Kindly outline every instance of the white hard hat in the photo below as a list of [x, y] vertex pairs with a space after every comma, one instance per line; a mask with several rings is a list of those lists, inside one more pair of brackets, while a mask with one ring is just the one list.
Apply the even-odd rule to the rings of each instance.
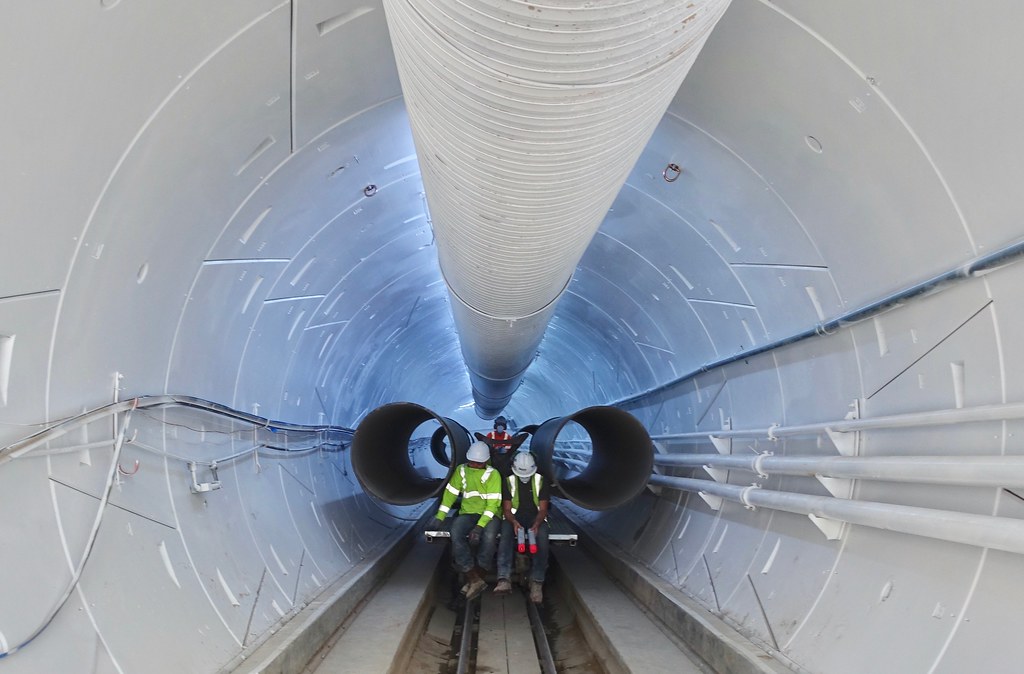
[[517, 476], [521, 478], [528, 478], [535, 474], [537, 470], [535, 458], [531, 452], [519, 452], [514, 458], [512, 468], [512, 472]]
[[476, 441], [470, 445], [467, 451], [466, 457], [468, 461], [479, 462], [483, 463], [488, 461], [490, 457], [490, 450], [488, 445], [482, 441]]

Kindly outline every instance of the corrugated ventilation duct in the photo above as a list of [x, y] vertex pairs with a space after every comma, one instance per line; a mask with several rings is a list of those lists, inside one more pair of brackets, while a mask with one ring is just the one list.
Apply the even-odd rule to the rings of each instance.
[[384, 0], [384, 4], [437, 241], [441, 268], [450, 291], [454, 316], [480, 416], [490, 419], [504, 408], [534, 356], [557, 301], [588, 244], [729, 0], [545, 0], [536, 3], [517, 0]]

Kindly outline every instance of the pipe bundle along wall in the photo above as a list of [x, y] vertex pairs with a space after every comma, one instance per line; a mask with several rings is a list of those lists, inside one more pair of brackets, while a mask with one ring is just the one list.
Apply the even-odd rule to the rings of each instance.
[[453, 0], [385, 0], [384, 4], [437, 241], [440, 265], [451, 295], [453, 312], [480, 416], [490, 419], [504, 408], [534, 356], [560, 294], [565, 290], [575, 267], [729, 0], [639, 0], [628, 3], [561, 2], [544, 4], [487, 0], [467, 4]]
[[652, 475], [650, 481], [652, 485], [715, 496], [742, 504], [751, 508], [762, 507], [839, 522], [843, 522], [1010, 552], [1024, 555], [1024, 521], [1010, 518], [876, 502], [863, 501], [768, 490], [755, 486], [740, 486], [699, 479]]

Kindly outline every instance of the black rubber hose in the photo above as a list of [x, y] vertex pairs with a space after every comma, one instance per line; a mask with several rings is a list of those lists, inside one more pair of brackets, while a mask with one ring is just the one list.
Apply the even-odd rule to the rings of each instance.
[[[607, 510], [623, 504], [637, 496], [645, 487], [653, 468], [653, 445], [645, 427], [628, 412], [614, 407], [598, 406], [584, 409], [572, 415], [551, 419], [543, 423], [534, 433], [531, 442], [531, 451], [535, 454], [541, 471], [550, 476], [555, 493], [586, 509], [595, 510]], [[570, 422], [577, 422], [590, 436], [592, 452], [588, 465], [578, 475], [562, 480], [557, 479], [558, 473], [554, 468], [553, 453], [558, 433]]]
[[412, 465], [409, 449], [409, 445], [413, 432], [423, 423], [434, 419], [439, 423], [448, 439], [448, 446], [454, 448], [453, 455], [448, 462], [448, 478], [458, 463], [463, 461], [470, 442], [469, 435], [465, 428], [452, 420], [438, 415], [426, 408], [413, 403], [392, 403], [378, 408], [369, 413], [357, 427], [351, 444], [351, 458], [354, 471], [363, 489], [384, 502], [395, 505], [414, 505], [435, 496], [439, 493], [447, 479], [432, 478], [424, 475]]

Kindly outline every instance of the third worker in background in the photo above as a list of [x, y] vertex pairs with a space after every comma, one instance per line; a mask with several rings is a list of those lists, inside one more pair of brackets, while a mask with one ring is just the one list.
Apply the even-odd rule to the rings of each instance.
[[498, 553], [496, 595], [511, 592], [511, 574], [514, 557], [514, 548], [517, 544], [519, 531], [524, 530], [525, 537], [532, 542], [529, 550], [532, 563], [529, 573], [530, 601], [539, 604], [543, 599], [543, 588], [549, 553], [549, 526], [547, 521], [550, 499], [550, 490], [547, 479], [537, 470], [535, 457], [529, 452], [520, 452], [515, 455], [511, 468], [511, 474], [502, 480], [502, 501], [503, 521]]
[[510, 474], [510, 464], [512, 459], [513, 441], [513, 436], [507, 432], [507, 419], [503, 416], [498, 416], [493, 423], [493, 430], [486, 434], [487, 443], [491, 448], [491, 464], [498, 469], [504, 479]]

